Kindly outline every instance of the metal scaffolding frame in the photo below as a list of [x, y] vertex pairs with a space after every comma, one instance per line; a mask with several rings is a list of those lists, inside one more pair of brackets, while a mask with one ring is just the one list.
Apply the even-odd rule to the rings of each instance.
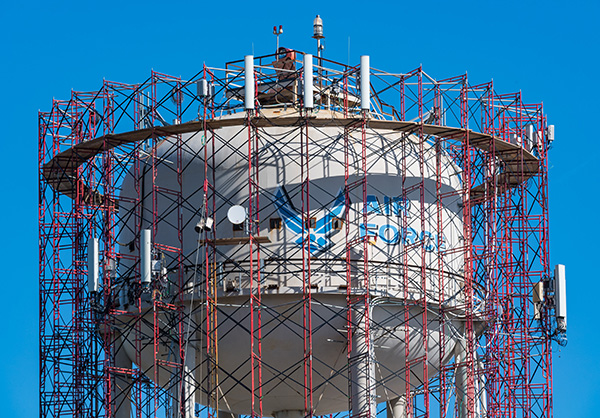
[[[53, 100], [51, 111], [39, 113], [40, 355], [40, 415], [46, 417], [229, 417], [228, 390], [247, 390], [248, 416], [261, 417], [273, 413], [262, 406], [278, 385], [287, 385], [303, 397], [303, 416], [319, 416], [320, 397], [330, 388], [347, 401], [346, 410], [324, 415], [368, 418], [387, 412], [389, 417], [552, 417], [552, 337], [556, 334], [550, 269], [548, 224], [547, 125], [541, 104], [524, 104], [521, 94], [496, 94], [492, 82], [473, 86], [465, 75], [437, 81], [420, 68], [397, 75], [370, 67], [370, 111], [360, 107], [360, 69], [321, 58], [315, 68], [315, 108], [304, 107], [302, 52], [294, 51], [291, 68], [277, 65], [279, 56], [254, 57], [254, 107], [244, 106], [244, 61], [229, 62], [224, 68], [204, 68], [187, 80], [155, 72], [139, 84], [105, 82], [97, 92], [72, 92], [70, 100]], [[401, 163], [397, 169], [402, 198], [385, 204], [405, 212], [410, 200], [421, 231], [412, 230], [405, 215], [396, 237], [403, 248], [384, 264], [377, 260], [377, 240], [387, 239], [368, 225], [374, 202], [369, 202], [372, 130], [380, 130], [382, 145], [377, 157], [396, 152]], [[299, 245], [284, 258], [268, 249], [265, 231], [277, 228], [273, 205], [259, 200], [274, 193], [260, 183], [266, 147], [275, 147], [278, 153], [296, 156], [301, 181], [287, 193], [299, 203]], [[322, 208], [311, 207], [315, 193], [327, 194], [325, 207], [337, 199], [311, 178], [318, 157], [322, 153], [343, 166], [342, 213], [326, 219], [344, 234], [342, 249], [320, 261], [314, 255], [313, 219]], [[224, 163], [215, 156], [222, 149], [245, 164], [244, 203], [234, 201], [217, 186], [217, 173]], [[279, 371], [263, 350], [265, 338], [281, 327], [294, 335], [302, 352], [289, 368]], [[344, 324], [332, 346], [346, 361], [345, 366], [327, 365], [313, 339], [325, 313]], [[219, 363], [220, 344], [234, 329], [247, 335], [249, 351], [237, 365]], [[272, 280], [275, 274], [293, 275], [300, 284], [296, 301], [273, 307], [263, 300], [279, 290]], [[229, 242], [216, 234], [230, 225], [216, 213], [236, 202], [246, 206], [248, 220]], [[405, 340], [402, 359], [393, 368], [373, 354], [392, 328]], [[459, 200], [462, 227], [460, 244], [448, 247], [441, 232], [449, 221], [443, 204]], [[88, 240], [98, 238], [100, 279], [95, 292], [88, 284]], [[345, 299], [345, 308], [337, 311], [318, 297], [327, 274]], [[151, 231], [152, 281], [144, 283], [140, 235], [146, 229]], [[447, 265], [461, 262], [461, 295], [449, 302], [446, 289], [455, 278]], [[448, 157], [460, 176], [460, 189], [450, 190], [443, 184]], [[204, 165], [202, 181], [192, 190], [185, 184], [193, 160]], [[330, 149], [320, 149], [313, 136], [326, 135], [330, 125], [340, 129], [340, 135], [330, 138]], [[178, 232], [176, 240], [167, 244], [154, 241], [164, 225]], [[233, 141], [222, 132], [225, 126], [247, 136], [245, 142]], [[542, 281], [544, 292], [542, 303], [533, 300], [533, 287]], [[194, 229], [197, 219], [214, 219], [215, 227]], [[185, 251], [184, 238], [195, 234], [196, 251]], [[392, 276], [399, 298], [385, 296]], [[176, 180], [171, 188], [157, 180], [167, 175]], [[395, 381], [401, 381], [405, 389], [395, 393]], [[319, 372], [324, 365], [332, 369], [328, 376]], [[285, 128], [285, 133], [274, 135], [272, 128]], [[439, 355], [429, 358], [434, 345]], [[375, 308], [386, 315], [372, 315]]]

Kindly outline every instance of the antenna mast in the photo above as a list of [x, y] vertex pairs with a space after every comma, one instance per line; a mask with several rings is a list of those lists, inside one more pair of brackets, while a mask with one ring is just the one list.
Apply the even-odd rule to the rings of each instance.
[[281, 26], [280, 24], [278, 29], [276, 25], [273, 28], [273, 34], [276, 35], [276, 54], [278, 53], [279, 49], [279, 37], [283, 32], [282, 24]]

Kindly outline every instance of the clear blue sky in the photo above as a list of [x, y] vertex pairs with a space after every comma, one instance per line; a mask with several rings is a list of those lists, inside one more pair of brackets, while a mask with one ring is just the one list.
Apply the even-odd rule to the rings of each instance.
[[1, 61], [0, 137], [2, 141], [0, 179], [2, 232], [0, 236], [2, 310], [2, 337], [0, 347], [0, 416], [16, 418], [37, 416], [38, 365], [37, 244], [37, 110], [49, 110], [52, 98], [68, 99], [71, 89], [85, 91], [99, 88], [103, 79], [133, 83], [147, 78], [151, 69], [174, 75], [192, 76], [204, 62], [215, 67], [250, 53], [270, 53], [274, 48], [273, 25], [283, 24], [282, 45], [313, 52], [312, 21], [318, 12], [324, 20], [327, 57], [346, 62], [350, 37], [350, 61], [357, 64], [360, 54], [370, 54], [372, 66], [396, 72], [412, 70], [421, 63], [429, 74], [439, 79], [468, 72], [471, 82], [485, 82], [493, 78], [497, 91], [507, 93], [521, 90], [527, 102], [543, 102], [551, 124], [556, 124], [556, 140], [550, 154], [550, 201], [551, 263], [567, 264], [569, 327], [569, 345], [554, 354], [555, 417], [597, 417], [600, 410], [600, 336], [594, 319], [600, 317], [600, 280], [591, 262], [600, 258], [595, 240], [598, 236], [600, 147], [594, 145], [600, 123], [598, 115], [600, 48], [600, 1], [483, 1], [339, 2], [318, 6], [318, 2], [267, 2], [81, 1], [5, 1], [0, 9]]

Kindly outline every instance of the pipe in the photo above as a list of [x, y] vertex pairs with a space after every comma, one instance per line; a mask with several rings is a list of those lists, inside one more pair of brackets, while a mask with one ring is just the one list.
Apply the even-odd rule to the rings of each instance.
[[[183, 376], [179, 383], [172, 385], [170, 391], [172, 399], [172, 408], [174, 417], [187, 418], [195, 418], [195, 410], [196, 396], [201, 397], [200, 402], [207, 402], [207, 400], [197, 393], [197, 381], [195, 377], [194, 369], [197, 365], [196, 350], [188, 346], [188, 352], [185, 359], [183, 370]], [[219, 411], [220, 417], [227, 416], [228, 413]], [[230, 418], [234, 418], [233, 413]]]
[[470, 411], [475, 405], [475, 383], [473, 377], [470, 378], [469, 373], [474, 374], [473, 364], [467, 364], [468, 351], [466, 331], [463, 323], [459, 338], [454, 349], [456, 368], [455, 378], [456, 390], [456, 402], [458, 406], [458, 418], [466, 418], [471, 416], [475, 411]]
[[372, 339], [370, 333], [367, 332], [367, 317], [370, 319], [370, 315], [366, 315], [366, 308], [363, 306], [359, 306], [352, 311], [354, 331], [352, 338], [352, 351], [350, 359], [350, 363], [352, 378], [352, 394], [351, 398], [352, 412], [353, 417], [376, 418], [375, 368], [375, 359]]
[[255, 94], [255, 84], [253, 55], [246, 55], [245, 58], [245, 110], [254, 110], [255, 106], [254, 104]]
[[188, 347], [185, 358], [184, 366], [183, 389], [183, 400], [184, 412], [185, 414], [183, 418], [195, 418], [195, 397], [196, 387], [194, 373], [194, 369], [196, 365], [196, 351], [193, 347], [189, 346]]
[[487, 405], [486, 382], [486, 378], [484, 365], [480, 358], [478, 357], [475, 351], [475, 359], [477, 367], [477, 375], [478, 375], [476, 383], [477, 384], [476, 391], [477, 400], [476, 405], [476, 416], [481, 418], [485, 418], [487, 415]]
[[304, 109], [312, 109], [314, 106], [314, 98], [313, 69], [313, 56], [310, 54], [304, 54], [304, 72], [303, 76], [304, 82], [303, 89]]
[[[131, 390], [132, 382], [131, 375], [121, 372], [117, 372], [116, 371], [112, 388], [113, 392], [112, 396], [114, 400], [113, 407], [113, 412], [112, 416], [116, 418], [130, 418], [131, 414]], [[126, 353], [123, 342], [117, 345], [119, 348], [113, 348], [114, 352], [115, 370], [131, 370], [133, 366], [132, 361]]]
[[[185, 316], [187, 319], [183, 325], [186, 332], [185, 338], [183, 379], [181, 385], [182, 396], [184, 414], [182, 418], [195, 418], [195, 412], [196, 397], [199, 397], [199, 403], [203, 402], [202, 398], [203, 394], [201, 389], [199, 390], [202, 380], [201, 374], [199, 380], [196, 374], [201, 366], [202, 360], [198, 360], [198, 353], [202, 351], [193, 343], [189, 341], [194, 339], [196, 331], [192, 330], [190, 335], [190, 326], [194, 323], [202, 323], [201, 318], [199, 321], [197, 314], [193, 314], [194, 299], [192, 299], [186, 310], [187, 311]], [[200, 339], [200, 347], [203, 345]], [[205, 403], [208, 404], [208, 398]]]
[[390, 400], [387, 405], [387, 418], [408, 418], [407, 404], [405, 395], [397, 398]]

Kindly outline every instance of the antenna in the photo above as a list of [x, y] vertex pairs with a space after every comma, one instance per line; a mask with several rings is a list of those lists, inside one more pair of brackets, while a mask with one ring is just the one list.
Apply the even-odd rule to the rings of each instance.
[[283, 32], [282, 24], [281, 26], [280, 24], [278, 29], [276, 25], [273, 28], [273, 34], [276, 35], [276, 54], [278, 53], [279, 49], [279, 37]]
[[243, 223], [246, 219], [247, 217], [246, 210], [243, 206], [236, 205], [229, 208], [227, 215], [228, 220], [233, 224], [239, 224]]

